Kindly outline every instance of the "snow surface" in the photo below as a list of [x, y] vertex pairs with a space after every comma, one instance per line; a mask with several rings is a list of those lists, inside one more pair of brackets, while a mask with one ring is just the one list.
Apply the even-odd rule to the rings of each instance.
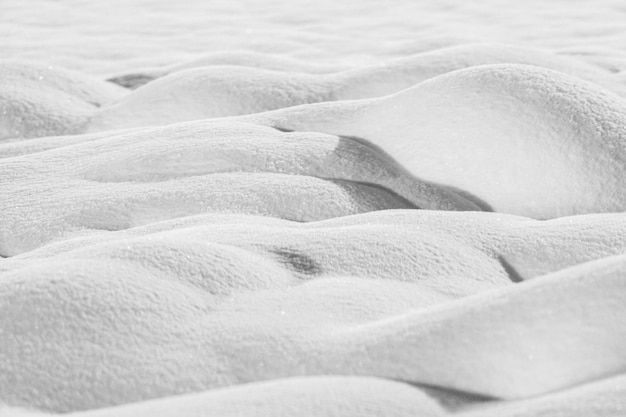
[[303, 416], [618, 417], [626, 415], [626, 9], [620, 1], [407, 1], [212, 1], [118, 0], [88, 3], [76, 0], [0, 1], [0, 323], [0, 416], [67, 414], [71, 416]]

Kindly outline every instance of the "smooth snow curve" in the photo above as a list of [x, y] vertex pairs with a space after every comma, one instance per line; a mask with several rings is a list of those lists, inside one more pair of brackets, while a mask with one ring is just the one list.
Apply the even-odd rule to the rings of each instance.
[[246, 118], [286, 129], [304, 131], [317, 131], [363, 138], [381, 147], [414, 175], [425, 180], [459, 189], [485, 202], [492, 210], [543, 219], [576, 214], [625, 210], [626, 125], [622, 117], [626, 112], [626, 102], [621, 98], [593, 84], [553, 71], [530, 66], [508, 64], [480, 66], [445, 74], [393, 95], [376, 99], [295, 107]]
[[[567, 215], [626, 210], [626, 194], [622, 178], [626, 159], [623, 142], [626, 132], [622, 116], [626, 111], [625, 100], [595, 85], [561, 73], [532, 66], [505, 64], [473, 67], [440, 75], [394, 95], [373, 99], [296, 107], [246, 119], [290, 130], [322, 132], [365, 139], [382, 148], [418, 178], [465, 192], [495, 211], [541, 218], [552, 218]], [[149, 85], [128, 96], [128, 106], [120, 103], [96, 117], [96, 127], [119, 107], [124, 120], [133, 120], [143, 124], [158, 124], [202, 117], [198, 112], [208, 108], [189, 94], [184, 95], [189, 101], [186, 107], [176, 100], [161, 100], [169, 95], [157, 87], [166, 83], [156, 80], [152, 90]], [[216, 105], [217, 113], [208, 112], [204, 118], [252, 112], [293, 105], [300, 102], [277, 102], [273, 104], [253, 94], [243, 101], [232, 94], [206, 92], [190, 85], [189, 90], [209, 100], [220, 94], [230, 102]], [[261, 84], [266, 86], [262, 93], [277, 99], [298, 97], [298, 93], [274, 86], [265, 79], [256, 79], [246, 70], [229, 71], [229, 76], [238, 76], [251, 86]], [[246, 95], [247, 88], [234, 82], [220, 84]], [[112, 123], [108, 128], [121, 128], [135, 125]], [[211, 85], [205, 78], [191, 78], [195, 82]], [[142, 120], [144, 110], [154, 122]], [[255, 103], [264, 103], [269, 108], [254, 108]], [[189, 72], [182, 72], [179, 79], [185, 79]], [[304, 83], [315, 90], [316, 83]], [[153, 103], [157, 97], [164, 107]], [[206, 70], [190, 70], [206, 75]], [[143, 109], [136, 114], [133, 106]], [[290, 82], [282, 77], [280, 83]]]
[[77, 5], [73, 0], [3, 0], [0, 16], [0, 299], [0, 416], [137, 416], [298, 416], [622, 417], [626, 409], [626, 39], [626, 10], [619, 0], [586, 2], [418, 1], [224, 1], [114, 0]]
[[14, 138], [46, 136], [58, 134], [79, 133], [88, 122], [95, 109], [124, 95], [125, 91], [110, 84], [78, 73], [34, 63], [14, 61], [0, 61], [0, 140]]
[[[279, 108], [322, 101], [349, 100], [377, 97], [395, 93], [426, 80], [448, 72], [475, 66], [506, 63], [531, 65], [566, 73], [607, 87], [622, 96], [626, 96], [626, 88], [613, 80], [608, 74], [583, 62], [570, 58], [557, 56], [544, 51], [497, 44], [479, 44], [447, 48], [400, 59], [365, 68], [320, 75], [314, 65], [309, 72], [300, 67], [286, 64], [284, 68], [278, 68], [277, 62], [267, 63], [259, 58], [236, 59], [237, 55], [221, 60], [202, 60], [172, 69], [170, 75], [150, 83], [145, 87], [95, 113], [90, 130], [135, 127], [147, 125], [161, 125], [182, 121], [239, 115], [272, 110]], [[151, 77], [135, 76], [145, 80]]]

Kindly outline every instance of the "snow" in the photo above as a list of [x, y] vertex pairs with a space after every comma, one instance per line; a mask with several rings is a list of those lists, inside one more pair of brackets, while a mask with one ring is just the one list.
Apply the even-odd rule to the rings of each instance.
[[0, 359], [0, 416], [56, 415], [85, 416], [448, 416], [621, 416], [625, 413], [626, 275], [626, 8], [617, 0], [590, 2], [488, 0], [475, 5], [457, 0], [435, 2], [413, 1], [216, 1], [115, 0], [90, 4], [78, 1], [4, 0], [0, 17]]
[[0, 112], [2, 119], [0, 126], [0, 140], [21, 137], [26, 138], [68, 133], [78, 133], [84, 129], [94, 109], [125, 94], [123, 90], [105, 82], [76, 73], [35, 63], [5, 61], [0, 64]]
[[581, 385], [570, 389], [540, 397], [526, 400], [514, 401], [504, 404], [496, 404], [492, 407], [487, 407], [460, 414], [465, 417], [492, 416], [520, 416], [529, 415], [539, 417], [545, 417], [557, 415], [565, 417], [570, 417], [586, 415], [606, 417], [623, 415], [624, 409], [623, 399], [626, 393], [626, 382], [623, 375], [605, 378], [599, 381]]
[[[502, 45], [478, 44], [447, 48], [400, 59], [379, 65], [324, 75], [301, 73], [304, 71], [316, 73], [315, 66], [308, 71], [287, 62], [283, 67], [274, 62], [266, 62], [255, 56], [236, 60], [236, 55], [222, 61], [207, 58], [171, 70], [170, 75], [163, 76], [140, 90], [97, 112], [89, 129], [133, 127], [145, 125], [160, 125], [183, 121], [255, 113], [301, 104], [325, 101], [361, 99], [382, 96], [397, 92], [433, 77], [455, 70], [481, 65], [503, 63], [516, 63], [538, 66], [576, 75], [583, 79], [588, 79], [612, 88], [616, 92], [626, 95], [624, 87], [596, 68], [570, 59], [535, 50]], [[236, 63], [240, 66], [220, 65], [221, 62]]]
[[445, 184], [473, 196], [495, 211], [543, 219], [569, 215], [624, 210], [626, 196], [622, 182], [625, 157], [623, 139], [626, 133], [622, 120], [626, 107], [623, 99], [597, 86], [555, 71], [517, 64], [499, 64], [473, 67], [444, 74], [390, 96], [375, 99], [293, 107], [251, 116], [246, 120], [255, 120], [289, 130], [311, 130], [363, 138], [382, 148], [418, 178], [431, 182]]
[[[208, 413], [223, 416], [256, 416], [260, 409], [274, 416], [292, 416], [295, 411], [304, 416], [332, 415], [339, 411], [345, 416], [378, 416], [382, 414], [393, 417], [421, 415], [427, 417], [444, 416], [444, 411], [429, 397], [401, 383], [368, 377], [351, 377], [327, 376], [325, 377], [299, 377], [242, 385], [231, 388], [211, 390], [200, 393], [175, 396], [169, 398], [80, 413], [72, 413], [73, 416], [173, 416], [182, 413], [187, 416], [203, 416]], [[43, 415], [27, 413], [20, 414], [13, 415]]]

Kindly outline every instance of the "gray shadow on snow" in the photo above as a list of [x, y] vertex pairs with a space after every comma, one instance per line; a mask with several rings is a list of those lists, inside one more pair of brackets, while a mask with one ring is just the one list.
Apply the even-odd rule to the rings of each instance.
[[433, 385], [420, 383], [414, 383], [409, 381], [399, 380], [395, 381], [404, 383], [422, 391], [442, 406], [445, 410], [453, 413], [459, 411], [476, 404], [482, 404], [494, 401], [498, 401], [500, 399], [493, 397], [450, 388]]
[[116, 84], [129, 89], [136, 89], [152, 81], [158, 77], [146, 74], [126, 74], [107, 79], [106, 81]]
[[[340, 148], [350, 149], [352, 144], [356, 143], [371, 150], [374, 153], [390, 168], [392, 172], [397, 172], [399, 176], [403, 176], [414, 179], [417, 181], [427, 183], [456, 195], [476, 205], [481, 211], [490, 212], [494, 211], [492, 207], [486, 202], [478, 197], [467, 191], [451, 186], [435, 182], [422, 180], [414, 175], [398, 162], [388, 153], [384, 149], [364, 138], [346, 135], [335, 135], [341, 139], [337, 147]], [[276, 130], [286, 133], [295, 132], [295, 130], [288, 129], [277, 126], [271, 126]], [[396, 193], [381, 186], [378, 187], [396, 195]], [[376, 184], [362, 183], [365, 185], [376, 186]]]
[[279, 256], [279, 260], [290, 269], [296, 272], [306, 275], [318, 275], [322, 273], [321, 265], [307, 255], [290, 248], [277, 248], [270, 251]]

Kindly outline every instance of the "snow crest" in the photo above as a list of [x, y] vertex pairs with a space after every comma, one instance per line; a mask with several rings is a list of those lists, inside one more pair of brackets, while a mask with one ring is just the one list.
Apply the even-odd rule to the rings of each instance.
[[587, 4], [487, 1], [471, 7], [462, 2], [398, 2], [395, 8], [376, 0], [336, 2], [229, 2], [109, 1], [79, 7], [69, 0], [20, 2], [7, 0], [0, 18], [0, 182], [0, 416], [68, 415], [77, 417], [138, 416], [439, 416], [482, 417], [622, 416], [626, 407], [626, 214], [626, 16], [619, 2], [608, 0]]

